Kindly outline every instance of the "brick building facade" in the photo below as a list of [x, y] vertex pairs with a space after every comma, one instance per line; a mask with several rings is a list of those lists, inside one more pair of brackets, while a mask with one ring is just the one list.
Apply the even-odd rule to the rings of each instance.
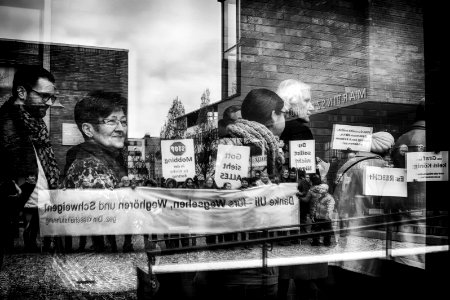
[[10, 96], [13, 76], [15, 68], [25, 65], [40, 65], [52, 72], [56, 80], [57, 97], [65, 108], [50, 108], [47, 114], [51, 141], [53, 145], [57, 161], [61, 169], [64, 167], [66, 151], [80, 140], [80, 134], [75, 125], [73, 112], [76, 102], [89, 92], [95, 90], [115, 91], [127, 98], [128, 94], [128, 50], [103, 48], [86, 47], [75, 45], [47, 44], [12, 40], [0, 39], [0, 73], [5, 74], [0, 89], [0, 106]]
[[[312, 100], [316, 109], [310, 123], [316, 142], [316, 151], [319, 156], [327, 158], [332, 154], [328, 150], [333, 124], [341, 124], [373, 127], [374, 131], [387, 130], [397, 138], [412, 122], [416, 104], [425, 94], [423, 15], [421, 1], [399, 1], [379, 0], [357, 1], [349, 0], [335, 1], [287, 0], [282, 1], [252, 0], [222, 1], [224, 15], [223, 82], [229, 81], [230, 65], [236, 72], [236, 89], [231, 92], [223, 83], [223, 100], [218, 106], [219, 119], [227, 107], [234, 104], [240, 104], [249, 91], [256, 88], [267, 88], [274, 91], [283, 79], [299, 79], [312, 86]], [[230, 34], [226, 27], [236, 29], [235, 65], [231, 65], [228, 54]], [[236, 24], [234, 28], [226, 14], [235, 13], [229, 8], [231, 3], [236, 3]], [[362, 90], [366, 97], [347, 99], [342, 98]]]

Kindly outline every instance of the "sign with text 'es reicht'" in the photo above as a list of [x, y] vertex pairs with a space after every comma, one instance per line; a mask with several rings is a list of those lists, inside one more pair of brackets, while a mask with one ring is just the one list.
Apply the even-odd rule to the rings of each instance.
[[179, 182], [185, 181], [188, 177], [193, 178], [195, 175], [195, 166], [194, 145], [192, 139], [184, 139], [180, 140], [162, 140], [161, 143], [162, 159], [162, 163], [163, 177], [168, 178], [172, 178]]
[[364, 186], [363, 191], [364, 195], [379, 196], [407, 197], [406, 169], [400, 168], [385, 168], [370, 166], [366, 166], [364, 170]]
[[407, 179], [408, 182], [419, 181], [448, 181], [448, 151], [441, 151], [437, 153], [433, 152], [410, 152], [406, 153]]
[[249, 172], [250, 151], [250, 147], [246, 146], [242, 146], [224, 145], [219, 144], [218, 148], [215, 172], [215, 181], [220, 188], [224, 183], [229, 182], [234, 190], [241, 186], [240, 179], [243, 177], [247, 177]]
[[306, 173], [315, 173], [316, 166], [315, 159], [315, 140], [299, 140], [297, 141], [290, 141], [289, 144], [290, 166], [295, 168], [305, 170]]

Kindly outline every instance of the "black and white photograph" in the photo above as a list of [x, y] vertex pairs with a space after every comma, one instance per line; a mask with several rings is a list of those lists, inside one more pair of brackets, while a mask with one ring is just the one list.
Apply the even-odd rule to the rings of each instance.
[[445, 9], [442, 3], [417, 0], [0, 0], [0, 300], [71, 299], [306, 300], [440, 299], [448, 293], [448, 153], [448, 76], [444, 75]]

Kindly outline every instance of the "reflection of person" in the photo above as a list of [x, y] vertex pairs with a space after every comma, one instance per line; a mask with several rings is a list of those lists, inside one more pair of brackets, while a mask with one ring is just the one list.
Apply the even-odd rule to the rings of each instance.
[[268, 185], [272, 184], [271, 180], [269, 179], [269, 175], [264, 170], [263, 172], [262, 170], [260, 179], [255, 182], [256, 186]]
[[[59, 169], [55, 159], [53, 149], [49, 139], [49, 132], [43, 119], [48, 109], [55, 101], [55, 79], [51, 73], [41, 67], [34, 66], [19, 69], [14, 76], [12, 91], [12, 96], [4, 103], [0, 109], [0, 198], [9, 197], [7, 187], [11, 185], [13, 181], [21, 186], [29, 175], [35, 176], [36, 180], [34, 187], [28, 190], [28, 194], [23, 194], [21, 198], [27, 201], [25, 206], [37, 212], [38, 195], [41, 190], [57, 188], [59, 176]], [[4, 249], [5, 234], [9, 229], [5, 221], [11, 212], [2, 209], [0, 215], [1, 222], [0, 252], [3, 253]], [[44, 250], [50, 250], [50, 238], [44, 238]], [[27, 247], [35, 248], [36, 241], [30, 241]], [[22, 206], [24, 204], [14, 203]]]
[[[328, 185], [324, 183], [311, 187], [309, 193], [311, 196], [311, 202], [310, 209], [311, 219], [313, 223], [311, 230], [313, 232], [327, 231], [331, 231], [330, 233], [324, 234], [323, 239], [323, 246], [331, 246], [333, 241], [331, 240], [334, 236], [331, 219], [335, 204], [335, 200], [328, 192]], [[318, 236], [314, 236], [311, 245], [314, 246], [318, 246], [320, 237]]]
[[243, 145], [252, 145], [251, 152], [255, 152], [255, 147], [267, 153], [267, 172], [271, 175], [277, 175], [284, 163], [284, 158], [283, 154], [279, 152], [279, 136], [283, 131], [285, 126], [284, 109], [284, 102], [272, 91], [265, 89], [256, 89], [249, 92], [242, 103], [241, 109], [242, 119], [237, 119], [226, 126], [228, 135], [232, 138], [224, 138], [220, 139], [220, 144]]
[[[293, 79], [289, 79], [281, 82], [277, 90], [277, 94], [284, 100], [284, 109], [289, 112], [289, 116], [294, 118], [286, 123], [286, 126], [280, 138], [288, 146], [290, 141], [297, 140], [313, 140], [314, 138], [311, 131], [307, 125], [314, 108], [311, 102], [311, 87], [306, 83]], [[316, 279], [327, 277], [327, 263], [323, 264], [299, 265], [294, 266], [280, 267], [279, 288], [278, 295], [280, 299], [286, 299], [289, 285], [289, 279], [293, 277], [298, 294], [307, 295], [312, 297], [317, 290]], [[309, 207], [305, 206], [304, 202], [300, 201], [300, 224], [305, 225], [307, 220], [306, 215], [301, 212], [309, 212]], [[304, 226], [300, 227], [303, 231]]]
[[283, 133], [280, 138], [287, 146], [291, 140], [310, 140], [314, 138], [310, 130], [306, 125], [310, 120], [310, 116], [314, 108], [311, 102], [311, 87], [308, 85], [300, 81], [292, 79], [288, 79], [280, 83], [276, 93], [283, 99], [285, 107], [284, 108], [294, 119], [287, 122]]
[[[241, 108], [242, 119], [238, 119], [231, 122], [226, 126], [227, 133], [229, 137], [220, 139], [219, 143], [223, 144], [238, 145], [247, 145], [254, 148], [263, 148], [267, 154], [267, 171], [272, 175], [277, 175], [284, 162], [284, 157], [279, 152], [279, 141], [277, 137], [282, 133], [285, 125], [284, 113], [283, 109], [284, 103], [281, 98], [271, 91], [266, 89], [256, 89], [249, 92], [243, 101]], [[278, 268], [270, 267], [268, 268], [233, 270], [229, 270], [217, 272], [199, 272], [196, 278], [196, 282], [199, 288], [199, 292], [206, 298], [211, 298], [215, 295], [219, 295], [224, 299], [231, 299], [235, 298], [242, 299], [252, 299], [275, 298], [277, 292]], [[268, 182], [268, 175], [266, 171], [261, 176]]]
[[[124, 99], [118, 94], [109, 92], [97, 91], [91, 93], [80, 101], [75, 105], [74, 114], [75, 121], [86, 142], [73, 147], [68, 151], [66, 156], [65, 177], [63, 181], [63, 186], [67, 188], [79, 188], [86, 179], [90, 181], [92, 188], [107, 188], [111, 189], [119, 185], [120, 181], [127, 173], [123, 151], [128, 125], [126, 115], [126, 109]], [[104, 251], [104, 243], [103, 236], [93, 236], [95, 251]], [[131, 235], [126, 235], [123, 247], [123, 252], [132, 251]], [[117, 251], [114, 236], [107, 236], [113, 252]]]
[[[394, 139], [391, 134], [384, 132], [377, 132], [372, 135], [372, 143], [370, 152], [360, 152], [353, 158], [347, 161], [339, 170], [337, 174], [337, 184], [334, 193], [334, 197], [337, 204], [337, 210], [340, 218], [345, 220], [349, 217], [362, 217], [368, 214], [368, 210], [375, 205], [381, 200], [379, 196], [364, 196], [363, 191], [364, 169], [368, 166], [372, 166], [384, 168], [385, 166], [383, 155], [389, 151], [394, 143]], [[350, 261], [346, 261], [338, 262], [337, 265], [343, 269], [352, 272], [363, 274], [362, 277], [367, 276], [380, 276], [383, 264], [377, 259], [368, 259], [370, 260]], [[356, 219], [348, 222], [341, 222], [341, 227], [351, 227], [365, 224], [367, 220], [361, 219]], [[342, 240], [338, 241], [341, 247], [345, 247], [347, 234], [341, 234]]]

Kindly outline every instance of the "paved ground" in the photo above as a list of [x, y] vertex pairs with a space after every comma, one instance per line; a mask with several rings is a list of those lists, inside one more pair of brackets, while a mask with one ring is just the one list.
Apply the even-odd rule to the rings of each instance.
[[[147, 271], [147, 259], [144, 249], [142, 236], [132, 236], [136, 251], [131, 253], [96, 253], [92, 252], [63, 254], [47, 254], [13, 253], [5, 256], [4, 265], [0, 273], [0, 299], [136, 299], [136, 266]], [[277, 246], [269, 253], [269, 257], [283, 257], [300, 255], [330, 254], [345, 251], [358, 251], [382, 249], [385, 245], [383, 240], [369, 239], [355, 236], [348, 239], [344, 245], [342, 240], [333, 247], [313, 247], [307, 244], [286, 246]], [[238, 259], [257, 259], [261, 257], [261, 247], [254, 247], [250, 249], [219, 250], [198, 252], [165, 256], [158, 259], [157, 265], [189, 264], [215, 261], [219, 260], [230, 261]], [[394, 247], [407, 247], [411, 244], [397, 243]], [[203, 244], [203, 239], [197, 244]]]

